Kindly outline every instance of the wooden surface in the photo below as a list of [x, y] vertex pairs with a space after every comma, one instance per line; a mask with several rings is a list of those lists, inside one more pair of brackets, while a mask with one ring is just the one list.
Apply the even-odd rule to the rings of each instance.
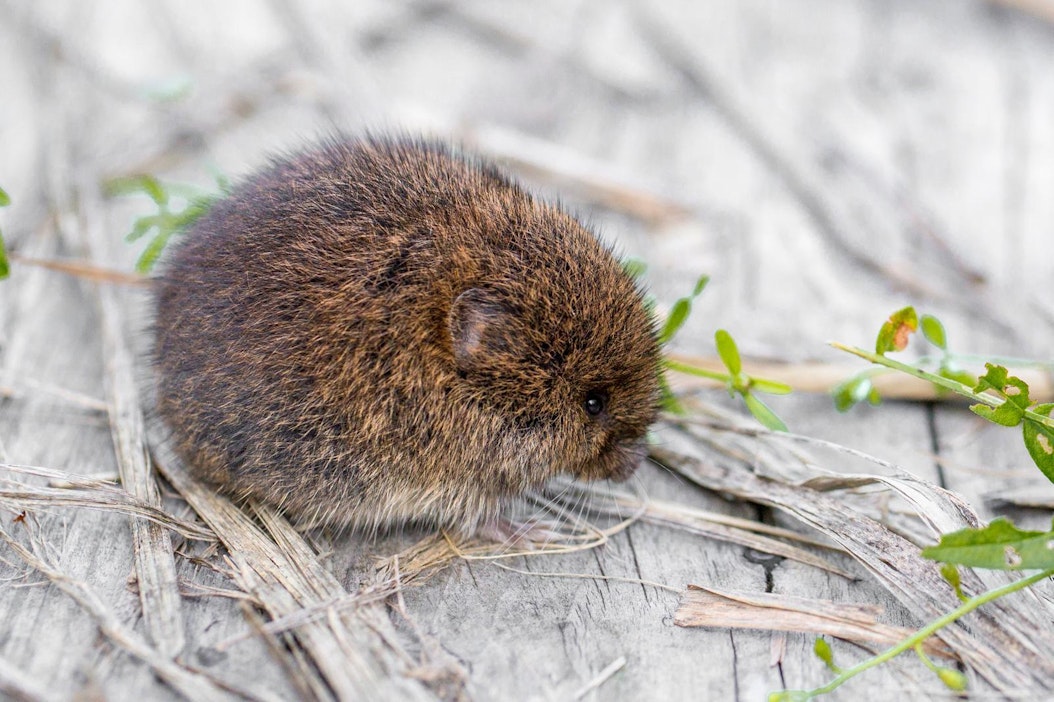
[[[236, 177], [276, 151], [332, 128], [408, 128], [460, 140], [503, 161], [545, 194], [557, 194], [625, 252], [648, 261], [648, 284], [662, 303], [687, 293], [700, 272], [713, 278], [674, 347], [685, 354], [712, 355], [712, 331], [727, 328], [745, 353], [770, 361], [847, 363], [825, 344], [832, 339], [867, 347], [887, 314], [908, 302], [941, 318], [957, 351], [1050, 360], [1054, 334], [1054, 26], [1009, 4], [962, 0], [787, 0], [504, 2], [391, 2], [72, 3], [0, 1], [0, 184], [14, 200], [0, 215], [9, 251], [25, 258], [86, 260], [128, 272], [139, 249], [120, 243], [135, 217], [151, 211], [146, 198], [106, 199], [103, 179], [142, 172], [208, 186], [210, 167]], [[109, 510], [37, 507], [18, 521], [19, 503], [4, 500], [0, 526], [52, 567], [52, 576], [28, 566], [11, 545], [0, 545], [0, 698], [109, 699], [364, 697], [507, 699], [762, 699], [772, 690], [817, 686], [831, 676], [812, 654], [813, 635], [674, 627], [673, 614], [685, 585], [882, 605], [884, 623], [917, 628], [916, 611], [844, 553], [827, 556], [858, 580], [664, 526], [638, 522], [597, 549], [496, 561], [460, 559], [384, 604], [335, 613], [333, 599], [375, 580], [375, 562], [428, 536], [416, 530], [364, 544], [356, 535], [308, 534], [319, 560], [261, 513], [265, 532], [201, 498], [180, 499], [166, 481], [160, 495], [143, 448], [140, 403], [149, 408], [149, 375], [141, 356], [149, 334], [144, 288], [104, 285], [16, 261], [0, 288], [0, 462], [122, 478], [128, 490], [183, 520], [236, 525], [242, 545], [277, 538], [272, 564], [305, 557], [315, 565], [289, 580], [240, 554], [191, 540]], [[986, 425], [960, 406], [896, 403], [837, 415], [828, 397], [798, 393], [771, 403], [795, 432], [857, 448], [958, 493], [986, 519], [999, 510], [1030, 526], [1049, 525], [1050, 508], [1022, 509], [991, 501], [993, 496], [1027, 495], [1049, 505], [1054, 489], [1033, 469], [1016, 432]], [[717, 496], [670, 472], [648, 465], [636, 483], [649, 497], [810, 532], [781, 510]], [[952, 699], [917, 659], [905, 656], [848, 684], [833, 699]], [[290, 640], [259, 635], [260, 620], [312, 604], [329, 612]], [[881, 473], [881, 466], [807, 446], [821, 469]], [[302, 646], [308, 661], [294, 676], [267, 647]], [[1052, 621], [1048, 598], [1015, 595], [1039, 623]], [[867, 654], [855, 645], [833, 641], [837, 661], [846, 666]], [[1008, 693], [995, 682], [970, 673], [977, 694]], [[168, 538], [177, 550], [167, 563], [156, 551]], [[675, 431], [659, 429], [659, 445], [675, 445]], [[702, 399], [731, 406], [714, 390]], [[44, 485], [42, 477], [0, 476]], [[624, 659], [609, 680], [596, 676]]]

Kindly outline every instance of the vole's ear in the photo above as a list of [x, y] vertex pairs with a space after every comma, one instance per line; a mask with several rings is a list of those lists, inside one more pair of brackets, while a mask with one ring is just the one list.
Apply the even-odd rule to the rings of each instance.
[[456, 364], [459, 369], [467, 372], [476, 371], [493, 364], [495, 358], [508, 348], [509, 319], [512, 314], [511, 310], [487, 290], [480, 288], [471, 288], [461, 293], [454, 301], [448, 319], [448, 329], [452, 342]]

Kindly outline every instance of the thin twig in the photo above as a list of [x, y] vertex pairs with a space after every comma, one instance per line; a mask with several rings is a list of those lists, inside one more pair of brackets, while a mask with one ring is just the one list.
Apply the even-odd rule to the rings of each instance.
[[627, 664], [627, 660], [624, 656], [620, 656], [601, 671], [585, 686], [576, 692], [572, 699], [580, 700], [590, 693], [598, 688], [606, 682]]

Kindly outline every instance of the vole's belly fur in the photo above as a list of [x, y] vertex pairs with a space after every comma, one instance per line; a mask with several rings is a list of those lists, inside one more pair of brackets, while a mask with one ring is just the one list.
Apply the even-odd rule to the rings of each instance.
[[[577, 322], [603, 324], [609, 314], [632, 329], [610, 333], [598, 343], [623, 343], [634, 357], [617, 371], [641, 386], [633, 415], [606, 418], [603, 433], [577, 400], [588, 387], [603, 387], [604, 398], [630, 396], [577, 369], [591, 340], [573, 341], [538, 362], [538, 345], [517, 328], [490, 330], [530, 300], [504, 301], [534, 294], [531, 270], [553, 268], [554, 281], [536, 280], [539, 292], [551, 284], [572, 288], [585, 275], [624, 276], [610, 255], [561, 211], [545, 208], [496, 175], [417, 144], [381, 142], [343, 142], [278, 163], [249, 179], [190, 228], [157, 281], [156, 360], [160, 409], [178, 449], [197, 473], [233, 495], [270, 501], [300, 518], [367, 528], [418, 520], [471, 529], [492, 517], [502, 501], [564, 470], [593, 478], [620, 471], [654, 415], [657, 352], [650, 323], [634, 286], [614, 277], [612, 296], [626, 299], [593, 311], [587, 287], [540, 301], [544, 314], [579, 305]], [[452, 301], [467, 288], [494, 289], [504, 302], [470, 308], [484, 335], [451, 338]], [[568, 248], [530, 262], [539, 245]], [[525, 222], [539, 241], [519, 241]], [[484, 359], [467, 370], [456, 358]], [[523, 311], [524, 324], [547, 327]]]

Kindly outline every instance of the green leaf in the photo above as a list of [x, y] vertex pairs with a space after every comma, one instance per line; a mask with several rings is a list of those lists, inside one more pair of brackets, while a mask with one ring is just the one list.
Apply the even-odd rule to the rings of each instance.
[[1027, 408], [1031, 403], [1028, 385], [1021, 379], [1008, 374], [1008, 370], [1003, 366], [990, 363], [986, 363], [986, 374], [978, 379], [974, 392], [980, 393], [990, 389], [1022, 409]]
[[922, 550], [921, 556], [935, 560], [965, 566], [1003, 570], [1045, 569], [1054, 567], [1054, 530], [1046, 532], [1020, 530], [1006, 518], [997, 518], [984, 528], [978, 529], [969, 528], [943, 535], [939, 543]]
[[874, 390], [872, 381], [869, 375], [857, 375], [841, 383], [833, 389], [832, 393], [836, 408], [840, 412], [846, 412], [857, 404], [869, 399], [870, 395]]
[[232, 190], [232, 184], [230, 178], [223, 172], [217, 169], [214, 169], [212, 174], [221, 196], [226, 196], [231, 194]]
[[1011, 401], [1007, 400], [995, 408], [981, 403], [970, 405], [969, 409], [978, 415], [994, 423], [1004, 426], [1012, 427], [1018, 425], [1022, 420], [1024, 416], [1024, 410]]
[[[1039, 469], [1050, 481], [1054, 483], [1054, 429], [1033, 419], [1026, 417], [1023, 424], [1023, 436], [1027, 450]], [[1047, 403], [1036, 406], [1032, 411], [1045, 417], [1050, 417], [1054, 404]]]
[[691, 296], [693, 299], [698, 297], [703, 291], [711, 279], [709, 275], [701, 275], [697, 280]]
[[1004, 366], [988, 363], [986, 363], [986, 373], [978, 379], [977, 383], [974, 388], [975, 392], [980, 393], [986, 390], [991, 389], [1001, 390], [1006, 384], [1008, 377], [1008, 371]]
[[817, 637], [814, 641], [813, 650], [814, 654], [832, 671], [839, 674], [842, 670], [834, 663], [833, 656], [833, 652], [828, 642], [823, 637]]
[[968, 681], [965, 675], [958, 671], [950, 668], [942, 667], [936, 670], [938, 677], [945, 686], [952, 690], [957, 692], [966, 690], [968, 686]]
[[891, 351], [901, 351], [906, 347], [910, 336], [918, 327], [918, 319], [914, 307], [908, 306], [892, 314], [882, 327], [876, 340], [876, 353], [882, 355]]
[[953, 588], [960, 601], [966, 601], [966, 597], [963, 592], [961, 586], [961, 577], [957, 566], [951, 563], [942, 563], [940, 570], [942, 576]]
[[155, 176], [145, 174], [134, 176], [111, 179], [105, 183], [104, 189], [108, 196], [128, 195], [140, 192], [147, 194], [160, 208], [168, 204], [168, 194], [165, 188]]
[[2, 234], [0, 234], [0, 280], [8, 277], [10, 273], [10, 269]]
[[150, 242], [144, 250], [137, 261], [135, 267], [138, 272], [145, 275], [150, 273], [175, 230], [169, 229], [157, 234]]
[[[2, 235], [0, 232], [0, 279], [8, 278], [10, 272], [10, 268]], [[11, 201], [9, 195], [0, 187], [0, 207], [10, 206]]]
[[138, 218], [133, 225], [132, 231], [125, 236], [125, 240], [130, 243], [136, 241], [144, 236], [152, 229], [156, 227], [160, 230], [163, 230], [165, 224], [169, 218], [164, 214], [158, 214], [156, 215], [149, 215]]
[[211, 195], [205, 195], [203, 196], [198, 196], [190, 200], [187, 206], [174, 217], [173, 222], [173, 226], [178, 229], [185, 229], [191, 225], [207, 213], [215, 203], [221, 199], [220, 197]]
[[659, 335], [659, 344], [665, 344], [669, 342], [686, 321], [691, 311], [691, 305], [695, 298], [702, 292], [709, 280], [709, 276], [703, 275], [696, 282], [691, 295], [679, 299], [674, 303]]
[[786, 424], [766, 405], [753, 394], [747, 393], [742, 396], [748, 409], [757, 420], [765, 427], [773, 431], [788, 431]]
[[742, 371], [741, 359], [736, 345], [730, 334], [724, 330], [717, 330], [715, 334], [715, 342], [718, 353], [722, 361], [733, 377], [738, 376]]
[[695, 376], [705, 378], [727, 384], [733, 380], [724, 373], [703, 368], [665, 358], [663, 361], [663, 365], [670, 370]]
[[928, 340], [935, 346], [943, 351], [947, 351], [945, 329], [939, 319], [931, 315], [927, 314], [921, 317], [920, 324], [923, 335]]
[[674, 304], [669, 314], [659, 335], [659, 344], [666, 344], [685, 323], [691, 310], [691, 301], [687, 298], [680, 298]]

